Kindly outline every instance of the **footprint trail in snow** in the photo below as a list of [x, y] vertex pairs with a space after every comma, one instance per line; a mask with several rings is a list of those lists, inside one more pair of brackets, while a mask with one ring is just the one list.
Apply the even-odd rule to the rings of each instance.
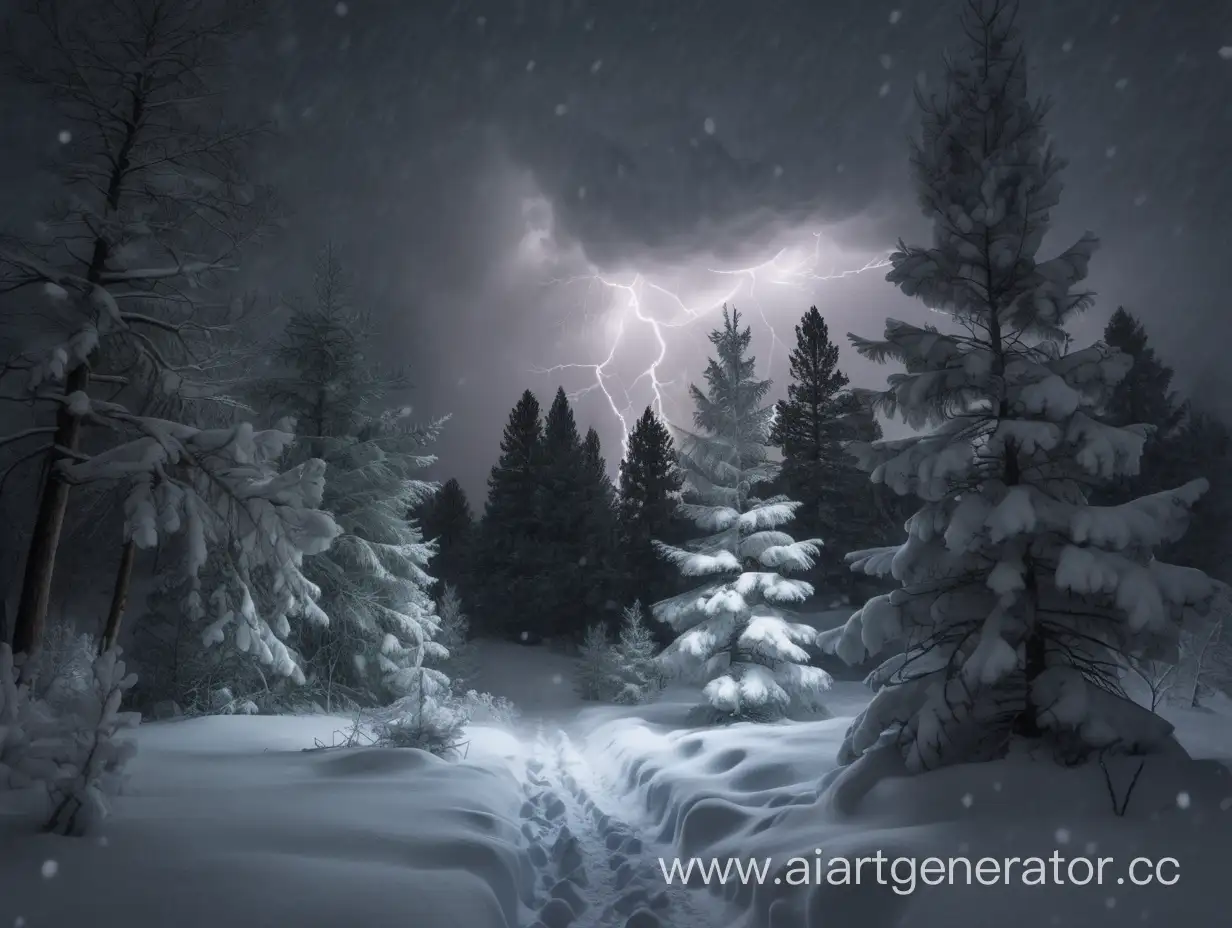
[[548, 738], [540, 725], [531, 758], [526, 762], [521, 830], [529, 845], [528, 856], [535, 870], [534, 885], [526, 901], [531, 911], [524, 928], [712, 928], [715, 914], [702, 911], [715, 903], [705, 890], [692, 891], [681, 885], [666, 885], [657, 859], [670, 853], [669, 849], [650, 850], [630, 827], [600, 805], [604, 790], [585, 758], [575, 750], [562, 730]]

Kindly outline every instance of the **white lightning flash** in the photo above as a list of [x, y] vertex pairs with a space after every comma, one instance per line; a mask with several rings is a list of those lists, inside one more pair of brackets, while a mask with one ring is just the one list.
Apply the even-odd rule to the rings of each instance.
[[[621, 429], [622, 453], [627, 453], [631, 422], [638, 410], [630, 392], [643, 381], [649, 386], [651, 406], [658, 415], [668, 420], [665, 399], [668, 389], [679, 381], [665, 378], [662, 372], [670, 351], [669, 331], [688, 328], [712, 315], [724, 304], [750, 305], [770, 336], [770, 349], [763, 361], [766, 372], [772, 368], [779, 339], [770, 319], [759, 284], [787, 288], [807, 293], [821, 283], [854, 276], [890, 265], [887, 251], [861, 265], [824, 270], [822, 264], [822, 232], [813, 232], [811, 246], [782, 248], [765, 262], [747, 267], [731, 268], [705, 267], [700, 273], [708, 282], [691, 289], [697, 295], [689, 299], [681, 297], [681, 289], [655, 281], [647, 271], [633, 270], [620, 275], [603, 271], [585, 259], [585, 273], [549, 279], [548, 287], [586, 286], [579, 308], [585, 319], [594, 316], [593, 298], [597, 291], [606, 297], [601, 310], [607, 313], [608, 342], [605, 355], [598, 362], [565, 362], [533, 370], [537, 375], [577, 370], [589, 373], [592, 383], [567, 395], [573, 400], [595, 391], [601, 394]], [[625, 382], [617, 370], [633, 328], [638, 328], [653, 340], [653, 356], [634, 378]], [[546, 227], [529, 228], [522, 248], [530, 243], [535, 253], [545, 257], [554, 238], [549, 217]]]

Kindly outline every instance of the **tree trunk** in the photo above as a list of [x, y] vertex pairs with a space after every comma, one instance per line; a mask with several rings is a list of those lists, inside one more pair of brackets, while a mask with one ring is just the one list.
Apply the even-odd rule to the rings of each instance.
[[[58, 473], [55, 464], [62, 454], [53, 453], [52, 465], [43, 484], [37, 515], [26, 560], [20, 599], [14, 621], [12, 647], [13, 653], [31, 656], [40, 648], [50, 601], [55, 561], [66, 512], [70, 486]], [[57, 428], [53, 442], [58, 447], [74, 453], [78, 448], [81, 419], [62, 407], [57, 414]], [[65, 383], [65, 395], [85, 390], [89, 382], [89, 368], [83, 364], [70, 371]]]
[[102, 637], [99, 644], [99, 654], [101, 655], [115, 646], [118, 636], [129, 593], [135, 558], [136, 546], [130, 538], [124, 545], [113, 591], [113, 596]]
[[[13, 652], [33, 655], [41, 645], [50, 600], [55, 562], [68, 503], [70, 485], [57, 473], [56, 463], [63, 456], [70, 456], [78, 450], [82, 421], [62, 405], [57, 414], [57, 428], [54, 438], [55, 451], [43, 487], [26, 562], [22, 589], [13, 629]], [[108, 214], [113, 214], [119, 209], [124, 181], [129, 171], [132, 153], [145, 111], [144, 72], [138, 70], [130, 83], [129, 117], [126, 121], [126, 130], [111, 162], [105, 201]], [[93, 240], [90, 260], [85, 276], [90, 286], [99, 286], [112, 249], [109, 239], [100, 235]], [[90, 368], [84, 360], [71, 370], [65, 378], [64, 396], [87, 391], [90, 379]]]

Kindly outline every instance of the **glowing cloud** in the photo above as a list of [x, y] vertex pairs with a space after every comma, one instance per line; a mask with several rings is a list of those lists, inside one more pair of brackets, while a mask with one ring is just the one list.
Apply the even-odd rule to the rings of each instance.
[[811, 302], [826, 283], [888, 266], [888, 253], [858, 257], [833, 244], [825, 229], [805, 228], [785, 230], [770, 255], [741, 266], [722, 266], [705, 252], [663, 267], [651, 258], [624, 262], [621, 268], [596, 268], [580, 245], [557, 242], [551, 204], [540, 195], [523, 199], [524, 234], [517, 250], [517, 262], [544, 275], [544, 286], [568, 294], [570, 322], [585, 325], [589, 344], [599, 335], [604, 342], [590, 359], [568, 360], [536, 368], [538, 375], [571, 372], [584, 376], [585, 384], [569, 393], [571, 399], [598, 392], [619, 425], [624, 451], [633, 420], [647, 404], [667, 420], [685, 411], [688, 374], [683, 365], [683, 355], [699, 356], [683, 347], [703, 345], [719, 308], [726, 303], [749, 313], [769, 335], [769, 350], [759, 358], [765, 373], [773, 368], [776, 355], [786, 350], [774, 326], [775, 315], [793, 325]]

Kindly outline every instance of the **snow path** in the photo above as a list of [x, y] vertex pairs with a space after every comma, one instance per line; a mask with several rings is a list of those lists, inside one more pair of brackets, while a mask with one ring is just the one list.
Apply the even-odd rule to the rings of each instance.
[[543, 723], [537, 725], [532, 749], [522, 772], [526, 800], [521, 810], [521, 830], [529, 845], [528, 855], [537, 872], [534, 904], [526, 928], [710, 928], [717, 924], [730, 924], [733, 920], [716, 917], [716, 900], [704, 891], [693, 892], [681, 885], [666, 885], [657, 858], [673, 856], [670, 848], [654, 847], [615, 813], [616, 802], [584, 756], [575, 748], [565, 732], [558, 728], [549, 735]]

